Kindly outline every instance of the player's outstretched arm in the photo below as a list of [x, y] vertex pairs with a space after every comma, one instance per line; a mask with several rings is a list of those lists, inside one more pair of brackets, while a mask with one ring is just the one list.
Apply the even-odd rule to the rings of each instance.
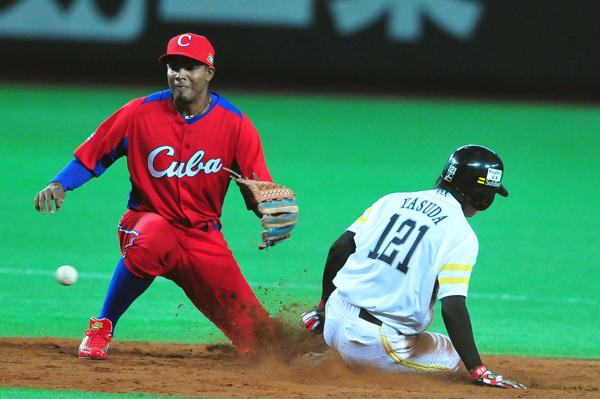
[[356, 248], [354, 238], [355, 232], [347, 231], [337, 239], [331, 247], [328, 256], [325, 266], [322, 283], [323, 285], [321, 301], [310, 310], [302, 313], [301, 316], [304, 326], [311, 332], [315, 334], [319, 334], [323, 332], [325, 320], [325, 304], [331, 294], [336, 288], [332, 281], [335, 277], [337, 273], [344, 265], [351, 254], [355, 252]]
[[[65, 192], [62, 184], [58, 182], [50, 182], [48, 186], [39, 192], [34, 199], [34, 203], [35, 209], [45, 215], [47, 211], [51, 214], [54, 214], [54, 210], [59, 211], [61, 210], [61, 206], [64, 201], [65, 196]], [[54, 206], [52, 205], [54, 200]]]
[[482, 362], [474, 340], [470, 318], [465, 302], [466, 297], [457, 295], [446, 297], [441, 299], [442, 307], [442, 315], [447, 331], [452, 343], [464, 364], [476, 383], [480, 385], [501, 388], [506, 388], [527, 389], [524, 385], [514, 381], [505, 379], [500, 375], [496, 375], [489, 371], [486, 366]]
[[350, 231], [345, 231], [332, 245], [329, 251], [324, 270], [322, 282], [322, 292], [321, 301], [325, 304], [336, 287], [333, 283], [333, 280], [339, 271], [345, 264], [348, 259], [356, 250], [356, 245], [354, 239], [355, 233]]
[[54, 214], [54, 209], [52, 201], [54, 201], [55, 207], [57, 211], [61, 211], [61, 206], [64, 201], [65, 195], [65, 191], [73, 190], [88, 182], [93, 176], [92, 171], [87, 169], [76, 157], [64, 167], [58, 175], [54, 177], [47, 187], [38, 193], [34, 200], [34, 205], [37, 211], [41, 211], [43, 215], [46, 214], [46, 205], [50, 214]]

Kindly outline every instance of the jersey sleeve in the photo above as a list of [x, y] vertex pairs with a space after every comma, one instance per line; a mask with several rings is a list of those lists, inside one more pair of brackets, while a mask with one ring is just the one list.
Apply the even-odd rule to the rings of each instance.
[[376, 217], [380, 210], [391, 195], [386, 195], [378, 200], [370, 207], [366, 209], [363, 213], [346, 231], [349, 231], [355, 233], [354, 238], [355, 243], [357, 243], [360, 237], [360, 233], [370, 217]]
[[50, 182], [57, 182], [61, 183], [65, 191], [71, 191], [81, 186], [91, 179], [93, 175], [76, 157], [60, 171]]
[[258, 132], [248, 117], [242, 113], [242, 120], [239, 138], [235, 153], [235, 158], [242, 176], [246, 178], [252, 178], [255, 173], [259, 180], [273, 182], [273, 180], [267, 167], [261, 142], [260, 137]]
[[471, 273], [476, 261], [478, 253], [478, 243], [477, 238], [473, 232], [465, 239], [461, 240], [461, 244], [456, 246], [454, 251], [448, 256], [441, 269], [438, 275], [439, 290], [438, 293], [438, 300], [451, 296], [462, 296], [467, 297]]
[[363, 213], [353, 224], [345, 230], [350, 232], [355, 233], [354, 238], [356, 242], [357, 238], [357, 237], [365, 224], [371, 213], [372, 209], [372, 207], [368, 207]]
[[128, 136], [128, 130], [131, 120], [131, 116], [136, 107], [143, 99], [138, 99], [130, 102], [124, 106], [104, 121], [88, 139], [75, 150], [74, 155], [86, 168], [92, 172], [95, 177], [99, 176], [119, 158], [127, 154]]

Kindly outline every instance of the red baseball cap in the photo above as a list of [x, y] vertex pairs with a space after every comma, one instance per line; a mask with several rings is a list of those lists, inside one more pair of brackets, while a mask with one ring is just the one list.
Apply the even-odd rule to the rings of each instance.
[[214, 49], [206, 37], [190, 33], [186, 33], [177, 36], [171, 39], [168, 44], [167, 53], [160, 57], [159, 60], [166, 63], [170, 55], [179, 55], [188, 57], [199, 61], [206, 64], [210, 67], [214, 67]]

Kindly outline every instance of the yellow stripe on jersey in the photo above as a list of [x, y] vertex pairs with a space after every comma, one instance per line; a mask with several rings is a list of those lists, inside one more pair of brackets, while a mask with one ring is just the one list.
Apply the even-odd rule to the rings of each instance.
[[414, 362], [406, 360], [402, 358], [396, 353], [391, 344], [388, 337], [380, 334], [382, 344], [387, 354], [397, 363], [409, 368], [424, 372], [439, 372], [454, 371], [450, 368], [441, 366], [427, 365]]
[[441, 287], [441, 285], [452, 284], [464, 284], [469, 285], [470, 278], [468, 277], [449, 277], [445, 278], [438, 278], [438, 280]]
[[372, 207], [368, 207], [370, 208], [366, 209], [362, 216], [357, 219], [357, 221], [360, 221], [363, 225], [365, 224], [367, 220], [366, 216], [368, 216], [367, 213], [368, 215], [371, 211]]
[[473, 265], [457, 264], [446, 264], [441, 268], [440, 272], [447, 271], [472, 271]]

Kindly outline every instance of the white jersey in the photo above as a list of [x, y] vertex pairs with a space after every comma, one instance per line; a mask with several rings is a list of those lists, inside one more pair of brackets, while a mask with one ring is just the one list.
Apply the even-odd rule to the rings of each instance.
[[470, 275], [478, 253], [478, 240], [463, 214], [460, 203], [450, 194], [441, 189], [408, 193], [394, 193], [381, 198], [347, 229], [355, 234], [356, 251], [348, 259], [333, 281], [341, 297], [350, 304], [366, 309], [383, 322], [406, 335], [417, 334], [425, 331], [431, 322], [436, 298], [436, 288], [439, 283], [438, 299], [454, 295], [467, 296]]

